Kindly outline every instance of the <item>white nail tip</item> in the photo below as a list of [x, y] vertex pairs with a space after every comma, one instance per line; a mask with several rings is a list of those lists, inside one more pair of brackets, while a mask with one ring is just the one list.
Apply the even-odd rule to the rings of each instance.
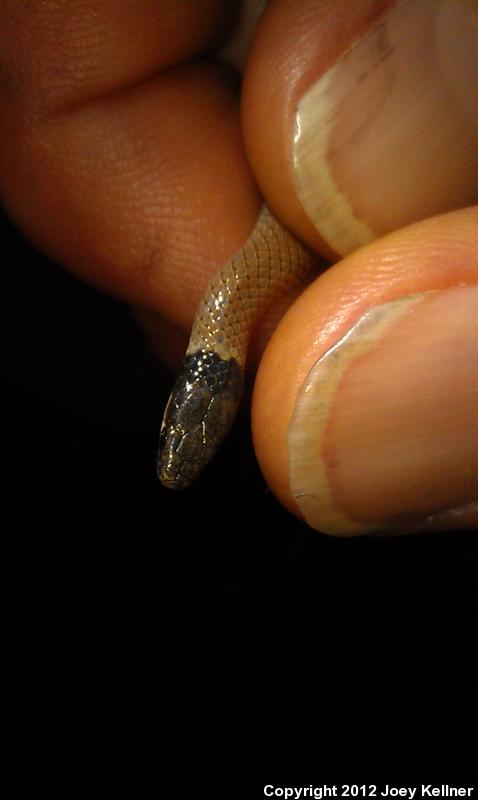
[[330, 466], [324, 457], [324, 444], [327, 425], [340, 379], [351, 362], [376, 346], [387, 330], [401, 316], [426, 296], [428, 292], [406, 297], [377, 306], [365, 312], [343, 336], [339, 341], [323, 354], [311, 369], [297, 398], [288, 433], [289, 476], [291, 491], [303, 516], [310, 527], [331, 534], [345, 536], [382, 530], [386, 525], [386, 521], [379, 524], [350, 518], [336, 503], [329, 475]]
[[340, 191], [328, 162], [328, 152], [331, 123], [327, 121], [332, 117], [335, 103], [329, 95], [329, 88], [334, 79], [334, 67], [307, 92], [296, 110], [295, 131], [292, 152], [292, 157], [297, 194], [306, 212], [325, 241], [340, 255], [345, 255], [373, 240], [374, 236], [370, 228], [356, 217], [346, 195]]
[[475, 203], [477, 199], [478, 163], [478, 6], [475, 0], [402, 0], [383, 15], [371, 29], [357, 41], [305, 93], [297, 106], [291, 155], [297, 196], [305, 212], [325, 241], [340, 255], [346, 255], [381, 235], [426, 217]]

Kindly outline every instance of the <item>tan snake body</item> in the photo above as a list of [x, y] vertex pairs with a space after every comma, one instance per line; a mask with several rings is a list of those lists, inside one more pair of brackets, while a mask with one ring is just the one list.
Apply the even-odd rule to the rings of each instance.
[[163, 417], [157, 466], [158, 477], [165, 487], [183, 490], [195, 479], [210, 460], [229, 430], [240, 402], [248, 343], [253, 327], [266, 308], [285, 292], [312, 272], [315, 261], [306, 249], [280, 224], [267, 207], [263, 206], [252, 234], [244, 246], [211, 281], [197, 310], [184, 361], [172, 391]]

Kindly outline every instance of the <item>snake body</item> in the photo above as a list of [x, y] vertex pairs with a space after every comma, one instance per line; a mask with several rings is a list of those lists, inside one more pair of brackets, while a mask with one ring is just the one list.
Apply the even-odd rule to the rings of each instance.
[[240, 402], [247, 351], [251, 331], [264, 310], [282, 294], [310, 274], [314, 263], [312, 256], [280, 223], [267, 207], [263, 206], [251, 236], [244, 246], [211, 281], [197, 310], [185, 357], [165, 410], [161, 431], [157, 467], [158, 477], [165, 487], [184, 490], [195, 479], [210, 460], [229, 430]]

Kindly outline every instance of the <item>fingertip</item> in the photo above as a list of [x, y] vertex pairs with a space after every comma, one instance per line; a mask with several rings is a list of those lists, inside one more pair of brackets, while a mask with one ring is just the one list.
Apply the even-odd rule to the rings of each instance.
[[6, 208], [28, 237], [39, 247], [83, 279], [133, 304], [155, 311], [177, 328], [190, 329], [196, 307], [211, 276], [242, 246], [254, 224], [261, 201], [245, 155], [240, 131], [237, 92], [229, 72], [221, 65], [203, 60], [171, 69], [149, 81], [25, 127], [14, 114], [2, 134], [3, 153], [0, 189]]
[[392, 234], [347, 257], [317, 279], [290, 308], [271, 339], [259, 369], [253, 396], [253, 435], [259, 463], [273, 492], [290, 511], [305, 518], [312, 527], [336, 535], [352, 535], [408, 525], [436, 529], [447, 524], [475, 527], [478, 465], [474, 463], [473, 419], [477, 417], [478, 386], [474, 368], [475, 314], [474, 309], [478, 280], [478, 209], [471, 208], [434, 218]]
[[399, 2], [363, 0], [353, 4], [306, 0], [297, 11], [290, 0], [281, 0], [271, 6], [258, 29], [246, 75], [243, 102], [243, 119], [246, 143], [251, 164], [270, 206], [294, 233], [324, 255], [343, 256], [385, 234], [419, 220], [477, 202], [478, 154], [478, 41], [476, 4], [461, 0], [403, 0]]
[[296, 110], [300, 99], [307, 89], [338, 57], [352, 42], [394, 0], [361, 0], [355, 4], [339, 3], [334, 0], [306, 0], [299, 5], [293, 0], [281, 0], [267, 7], [255, 35], [245, 74], [242, 97], [242, 119], [245, 142], [250, 162], [261, 189], [271, 207], [280, 219], [303, 241], [327, 258], [337, 258], [337, 252], [326, 240], [305, 211], [298, 196], [292, 160], [292, 148], [296, 125]]

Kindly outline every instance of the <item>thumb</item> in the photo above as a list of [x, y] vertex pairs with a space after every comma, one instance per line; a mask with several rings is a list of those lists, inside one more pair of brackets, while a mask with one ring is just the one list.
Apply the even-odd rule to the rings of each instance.
[[268, 483], [282, 502], [316, 529], [341, 536], [387, 529], [478, 528], [478, 321], [478, 208], [470, 208], [429, 219], [387, 236], [345, 258], [316, 280], [291, 307], [274, 333], [260, 365], [254, 391], [253, 426], [257, 454]]
[[250, 163], [270, 206], [284, 222], [315, 249], [342, 256], [384, 234], [421, 219], [478, 201], [478, 0], [403, 0], [397, 4], [386, 0], [361, 0], [355, 3], [338, 3], [334, 0], [304, 0], [298, 12], [295, 0], [280, 0], [269, 7], [256, 34], [247, 72], [243, 97], [243, 127]]

